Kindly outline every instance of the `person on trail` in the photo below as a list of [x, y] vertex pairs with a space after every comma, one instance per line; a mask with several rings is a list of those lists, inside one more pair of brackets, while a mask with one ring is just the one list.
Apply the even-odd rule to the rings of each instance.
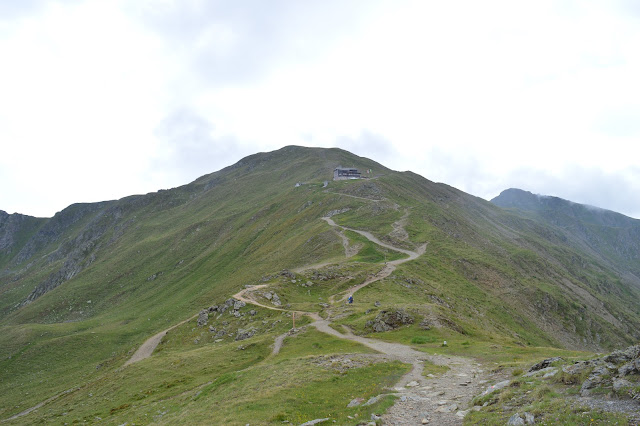
[[353, 303], [353, 296], [350, 295], [348, 298], [348, 303], [351, 304]]

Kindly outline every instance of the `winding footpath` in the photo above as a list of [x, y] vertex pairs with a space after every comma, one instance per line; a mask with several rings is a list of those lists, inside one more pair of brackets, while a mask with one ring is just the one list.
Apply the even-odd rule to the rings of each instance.
[[[355, 335], [345, 327], [345, 333], [341, 333], [330, 326], [331, 321], [320, 317], [317, 313], [311, 312], [292, 311], [262, 304], [253, 297], [252, 292], [267, 287], [267, 283], [246, 288], [232, 296], [247, 303], [274, 310], [291, 312], [296, 315], [304, 315], [314, 320], [310, 325], [322, 332], [335, 337], [357, 342], [385, 355], [389, 358], [412, 366], [411, 370], [400, 379], [393, 390], [399, 397], [395, 405], [388, 410], [381, 418], [383, 424], [394, 425], [416, 425], [420, 424], [459, 425], [467, 412], [466, 408], [473, 396], [481, 392], [487, 381], [487, 375], [480, 365], [467, 358], [438, 355], [429, 355], [404, 344], [387, 342]], [[387, 262], [380, 271], [360, 284], [331, 297], [330, 304], [339, 303], [363, 287], [388, 277], [400, 264], [413, 260], [425, 253], [426, 243], [415, 251], [399, 248], [383, 242], [368, 232], [340, 226], [328, 217], [322, 217], [329, 225], [338, 229], [341, 235], [346, 229], [364, 236], [372, 242], [385, 248], [406, 254], [407, 258]], [[447, 366], [450, 370], [438, 376], [423, 377], [424, 362]], [[277, 354], [289, 332], [277, 337], [272, 354]], [[306, 267], [295, 270], [299, 273], [312, 267]]]

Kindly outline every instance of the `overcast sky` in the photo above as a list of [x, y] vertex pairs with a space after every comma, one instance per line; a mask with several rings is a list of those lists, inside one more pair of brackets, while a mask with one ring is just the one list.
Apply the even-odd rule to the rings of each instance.
[[100, 201], [182, 185], [254, 153], [292, 145], [341, 147], [397, 170], [410, 170], [489, 200], [510, 186], [611, 209], [640, 219], [640, 1], [516, 1], [230, 0], [226, 1], [166, 0], [0, 0], [0, 210], [47, 217], [75, 202]]

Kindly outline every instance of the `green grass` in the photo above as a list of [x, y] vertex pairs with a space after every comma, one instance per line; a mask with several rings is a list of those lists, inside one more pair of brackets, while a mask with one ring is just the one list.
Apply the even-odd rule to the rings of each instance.
[[355, 232], [349, 231], [345, 231], [345, 235], [351, 240], [351, 244], [359, 244], [363, 246], [351, 260], [368, 263], [381, 263], [394, 260], [407, 258], [408, 255], [380, 246], [371, 242], [365, 237]]
[[[357, 233], [345, 233], [353, 244], [363, 244], [359, 254], [346, 261], [340, 237], [321, 217], [333, 210], [349, 209], [333, 218], [343, 226], [365, 230], [388, 242], [392, 224], [409, 211], [406, 248], [428, 243], [425, 255], [399, 266], [391, 276], [359, 290], [351, 307], [336, 306], [347, 315], [331, 326], [339, 330], [346, 324], [356, 333], [410, 345], [425, 352], [466, 356], [499, 368], [524, 370], [529, 364], [554, 355], [570, 358], [586, 354], [564, 350], [562, 336], [548, 333], [541, 319], [592, 343], [598, 338], [603, 346], [623, 346], [631, 338], [598, 314], [596, 307], [604, 307], [630, 330], [638, 329], [640, 294], [606, 263], [585, 252], [561, 231], [498, 209], [488, 203], [409, 173], [395, 173], [369, 160], [340, 151], [291, 148], [247, 158], [242, 163], [179, 188], [97, 205], [73, 205], [52, 220], [34, 220], [20, 230], [17, 246], [0, 258], [0, 341], [0, 420], [66, 390], [75, 389], [18, 422], [93, 422], [98, 416], [108, 423], [178, 423], [182, 417], [203, 422], [216, 410], [219, 422], [253, 422], [252, 415], [266, 422], [300, 421], [331, 414], [341, 424], [349, 414], [366, 420], [367, 411], [347, 411], [345, 400], [353, 395], [368, 397], [394, 381], [407, 366], [374, 364], [342, 375], [320, 369], [309, 359], [315, 356], [368, 352], [362, 347], [310, 331], [286, 339], [281, 354], [270, 356], [274, 337], [290, 329], [290, 315], [256, 308], [257, 316], [236, 318], [226, 315], [199, 329], [193, 321], [170, 332], [151, 358], [123, 370], [119, 369], [144, 340], [213, 304], [219, 304], [246, 285], [268, 283], [292, 309], [327, 313], [320, 305], [381, 269], [381, 263], [406, 256], [373, 244]], [[85, 269], [29, 305], [18, 307], [32, 290], [69, 261], [76, 261]], [[405, 309], [416, 322], [392, 332], [374, 334], [364, 325], [382, 310]], [[377, 180], [322, 183], [339, 163], [376, 171]], [[299, 275], [310, 288], [280, 278], [278, 272], [329, 261], [340, 265], [318, 271], [330, 275], [326, 280], [312, 278], [313, 270]], [[15, 255], [29, 241], [34, 242], [33, 257], [12, 264]], [[260, 332], [248, 341], [236, 342], [232, 334], [252, 326]], [[208, 329], [208, 325], [230, 332], [220, 343]], [[425, 316], [439, 323], [427, 331], [419, 326]], [[48, 224], [48, 238], [32, 240]], [[368, 387], [361, 396], [355, 391], [358, 381]], [[333, 393], [335, 379], [346, 392]], [[608, 242], [612, 234], [599, 230], [599, 236]], [[435, 366], [427, 366], [432, 375], [441, 373]], [[568, 286], [580, 288], [581, 300]], [[233, 410], [247, 413], [233, 419]]]

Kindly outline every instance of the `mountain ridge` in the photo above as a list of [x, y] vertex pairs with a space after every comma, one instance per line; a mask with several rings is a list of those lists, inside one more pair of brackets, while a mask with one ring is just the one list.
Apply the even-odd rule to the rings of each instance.
[[[486, 347], [489, 355], [493, 344], [507, 353], [545, 347], [586, 350], [619, 347], [640, 339], [639, 289], [635, 272], [636, 258], [597, 251], [611, 246], [593, 244], [569, 227], [562, 228], [535, 214], [503, 208], [444, 184], [434, 183], [414, 173], [393, 171], [375, 162], [339, 149], [286, 147], [276, 151], [251, 155], [225, 168], [176, 188], [95, 204], [70, 206], [50, 219], [33, 221], [20, 232], [0, 228], [0, 237], [16, 241], [0, 266], [0, 379], [17, 389], [0, 406], [23, 407], [34, 398], [62, 391], [103, 371], [117, 371], [143, 340], [190, 317], [216, 300], [226, 300], [243, 288], [287, 276], [283, 271], [324, 264], [300, 282], [313, 284], [305, 288], [293, 277], [276, 286], [283, 306], [323, 312], [333, 280], [350, 283], [375, 273], [393, 253], [347, 229], [366, 231], [382, 242], [411, 251], [426, 244], [426, 254], [403, 265], [358, 295], [359, 302], [337, 322], [364, 336], [372, 331], [366, 326], [382, 310], [403, 309], [417, 319], [411, 332], [420, 333], [419, 323], [429, 328], [430, 338]], [[190, 338], [168, 345], [176, 356], [195, 356], [193, 350], [214, 350], [217, 330], [207, 333], [189, 322], [172, 333]], [[351, 181], [331, 181], [332, 169], [341, 164], [372, 171], [371, 178]], [[595, 224], [581, 225], [582, 234], [614, 238]], [[251, 326], [251, 316], [229, 318], [242, 323], [242, 331]], [[263, 330], [258, 348], [266, 348], [270, 331]], [[321, 219], [328, 216], [344, 229], [340, 232]], [[387, 339], [403, 339], [401, 332], [388, 331]], [[68, 356], [83, 348], [83, 360]], [[33, 397], [19, 399], [27, 390]], [[42, 384], [38, 371], [48, 379]], [[151, 363], [164, 363], [162, 356]], [[34, 379], [40, 388], [29, 385]]]

